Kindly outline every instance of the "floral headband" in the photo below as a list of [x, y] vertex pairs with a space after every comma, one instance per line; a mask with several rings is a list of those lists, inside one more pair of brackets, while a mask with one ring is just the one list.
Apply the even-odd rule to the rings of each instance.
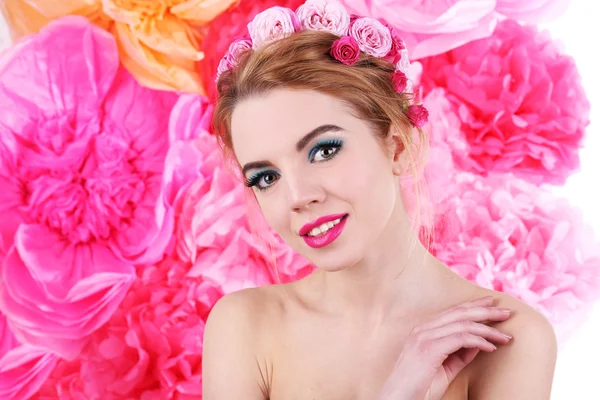
[[[374, 57], [381, 58], [394, 64], [396, 68], [391, 77], [397, 93], [412, 92], [412, 83], [408, 78], [410, 63], [406, 47], [394, 28], [375, 18], [351, 15], [338, 0], [308, 0], [294, 11], [288, 8], [276, 6], [267, 9], [256, 15], [248, 25], [248, 34], [233, 41], [219, 64], [216, 78], [217, 82], [222, 73], [237, 66], [243, 53], [250, 50], [257, 49], [267, 44], [284, 38], [302, 30], [327, 31], [341, 37], [332, 44], [330, 54], [333, 58], [346, 65], [352, 65], [358, 61], [361, 51]], [[421, 105], [413, 104], [407, 108], [406, 115], [415, 127], [422, 128], [428, 119], [428, 111]]]

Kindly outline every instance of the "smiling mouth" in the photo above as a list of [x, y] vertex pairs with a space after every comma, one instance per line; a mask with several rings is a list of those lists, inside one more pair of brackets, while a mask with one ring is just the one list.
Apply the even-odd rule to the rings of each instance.
[[333, 227], [337, 225], [348, 217], [348, 214], [345, 214], [344, 216], [335, 220], [329, 221], [326, 223], [321, 224], [319, 227], [314, 228], [306, 234], [301, 236], [308, 237], [319, 237], [324, 235], [330, 231]]

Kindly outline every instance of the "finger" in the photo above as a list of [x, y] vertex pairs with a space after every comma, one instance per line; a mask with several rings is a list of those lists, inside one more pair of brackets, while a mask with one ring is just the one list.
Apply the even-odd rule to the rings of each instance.
[[483, 337], [489, 341], [494, 341], [502, 343], [508, 343], [512, 338], [511, 336], [506, 334], [495, 328], [469, 320], [460, 320], [444, 325], [440, 327], [423, 332], [423, 340], [433, 340], [458, 333], [465, 332]]
[[437, 318], [429, 323], [429, 329], [433, 329], [460, 320], [471, 320], [476, 322], [491, 321], [503, 321], [509, 318], [511, 314], [510, 310], [496, 307], [482, 307], [476, 306], [474, 307], [459, 307], [452, 311]]
[[465, 332], [458, 333], [443, 337], [433, 342], [434, 351], [439, 354], [445, 359], [449, 355], [457, 351], [462, 348], [478, 349], [482, 351], [489, 352], [496, 351], [497, 347], [485, 339], [480, 336]]
[[436, 316], [436, 318], [440, 317], [458, 309], [462, 307], [466, 307], [485, 306], [492, 306], [494, 299], [492, 296], [486, 296], [486, 297], [470, 300], [466, 302], [457, 304], [445, 310]]
[[480, 351], [478, 348], [462, 348], [456, 352], [452, 354], [444, 361], [444, 365], [446, 370], [447, 376], [449, 381], [452, 381], [466, 366], [472, 362]]
[[481, 306], [492, 305], [494, 298], [491, 296], [487, 296], [480, 298], [474, 299], [469, 301], [457, 304], [443, 311], [430, 320], [425, 321], [424, 323], [420, 324], [416, 327], [415, 326], [416, 330], [427, 330], [440, 325], [438, 322], [440, 318], [462, 307], [468, 307]]

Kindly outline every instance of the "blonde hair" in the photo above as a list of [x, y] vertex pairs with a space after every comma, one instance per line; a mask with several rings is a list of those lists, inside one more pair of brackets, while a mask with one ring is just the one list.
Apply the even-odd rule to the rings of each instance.
[[391, 146], [391, 129], [395, 130], [401, 139], [406, 154], [414, 198], [416, 205], [413, 227], [418, 234], [425, 234], [424, 242], [429, 245], [432, 230], [421, 228], [431, 226], [430, 222], [424, 223], [421, 208], [425, 192], [422, 176], [427, 150], [427, 139], [422, 130], [414, 129], [406, 115], [406, 109], [413, 99], [411, 94], [396, 92], [391, 76], [395, 69], [393, 64], [382, 59], [370, 56], [361, 52], [359, 60], [351, 66], [342, 64], [330, 55], [331, 44], [340, 37], [328, 32], [305, 30], [271, 43], [259, 49], [246, 52], [241, 58], [238, 66], [222, 73], [217, 84], [218, 96], [213, 117], [213, 126], [218, 142], [228, 166], [239, 172], [240, 167], [234, 155], [231, 134], [231, 121], [233, 112], [237, 104], [245, 99], [260, 95], [279, 88], [314, 90], [337, 98], [349, 105], [357, 117], [369, 124], [381, 145], [388, 150]]

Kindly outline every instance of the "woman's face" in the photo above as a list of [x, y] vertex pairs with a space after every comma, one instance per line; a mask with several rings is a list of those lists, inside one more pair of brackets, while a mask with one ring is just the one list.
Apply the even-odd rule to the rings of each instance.
[[[320, 268], [331, 271], [343, 269], [359, 262], [371, 251], [377, 251], [376, 244], [385, 230], [400, 199], [395, 175], [400, 167], [390, 151], [386, 152], [367, 123], [353, 116], [340, 99], [315, 91], [279, 89], [262, 96], [248, 99], [237, 105], [232, 117], [232, 139], [234, 151], [248, 185], [251, 185], [266, 220], [290, 246]], [[331, 222], [319, 226], [327, 229], [323, 234], [320, 229], [307, 232], [305, 226], [323, 217]]]

